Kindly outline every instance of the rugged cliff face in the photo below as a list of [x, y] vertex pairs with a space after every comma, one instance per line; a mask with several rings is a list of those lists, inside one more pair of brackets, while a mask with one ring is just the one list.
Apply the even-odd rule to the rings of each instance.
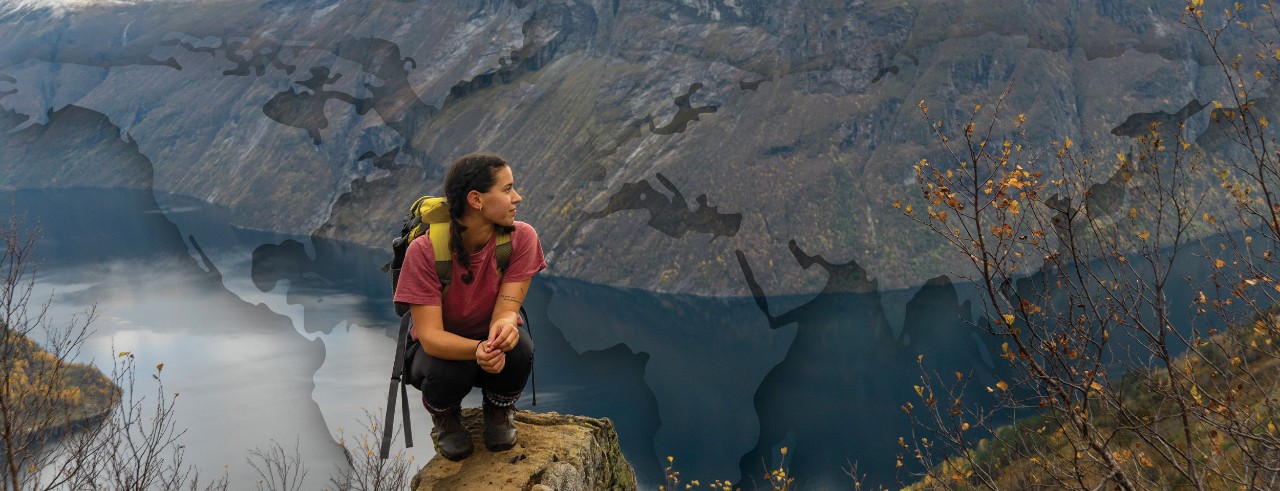
[[[201, 198], [228, 208], [239, 226], [315, 234], [382, 247], [396, 229], [407, 204], [420, 194], [439, 192], [443, 166], [465, 152], [484, 148], [510, 157], [524, 200], [518, 217], [537, 226], [555, 274], [621, 286], [710, 294], [748, 294], [734, 251], [762, 264], [788, 257], [788, 240], [834, 261], [856, 260], [886, 287], [910, 285], [952, 269], [953, 259], [889, 206], [914, 191], [913, 162], [946, 159], [916, 106], [923, 99], [947, 117], [966, 118], [974, 104], [991, 104], [1010, 88], [1003, 105], [1010, 114], [1026, 113], [1032, 142], [1069, 138], [1110, 155], [1129, 144], [1121, 126], [1136, 113], [1176, 113], [1190, 101], [1219, 99], [1220, 79], [1190, 32], [1178, 23], [1182, 5], [1138, 0], [1064, 3], [937, 0], [784, 2], [742, 0], [623, 2], [581, 0], [412, 2], [341, 0], [320, 5], [291, 1], [147, 2], [70, 10], [16, 10], [0, 15], [0, 125], [9, 130], [0, 140], [21, 138], [60, 117], [68, 103], [105, 115], [155, 166], [154, 190]], [[0, 156], [0, 185], [8, 188], [75, 186], [92, 173], [97, 142], [49, 140], [47, 153]], [[757, 267], [756, 278], [772, 292], [814, 291], [822, 280], [779, 260], [779, 267]], [[71, 173], [45, 174], [32, 170], [70, 157], [83, 156]], [[113, 177], [93, 185], [130, 186], [129, 178]]]

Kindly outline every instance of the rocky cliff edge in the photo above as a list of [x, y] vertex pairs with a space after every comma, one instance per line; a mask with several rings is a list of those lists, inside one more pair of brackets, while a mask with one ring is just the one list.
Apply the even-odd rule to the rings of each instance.
[[622, 455], [613, 421], [572, 415], [518, 411], [514, 417], [519, 436], [516, 446], [508, 451], [488, 452], [482, 442], [483, 418], [480, 408], [464, 409], [463, 421], [471, 431], [476, 448], [475, 454], [457, 463], [436, 455], [413, 479], [410, 488], [418, 491], [441, 490], [488, 490], [503, 489], [541, 491], [593, 490], [598, 489], [633, 490], [638, 488], [634, 470]]

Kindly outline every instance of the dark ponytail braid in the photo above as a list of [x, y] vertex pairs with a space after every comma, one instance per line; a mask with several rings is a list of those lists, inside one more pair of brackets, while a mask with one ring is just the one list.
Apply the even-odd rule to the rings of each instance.
[[495, 184], [495, 173], [509, 164], [499, 156], [486, 153], [472, 153], [459, 158], [451, 164], [444, 181], [444, 193], [447, 199], [451, 223], [450, 230], [450, 250], [466, 271], [462, 279], [464, 283], [470, 284], [474, 279], [469, 262], [469, 254], [463, 242], [462, 234], [467, 228], [459, 222], [467, 208], [467, 195], [473, 190], [483, 193], [489, 191]]

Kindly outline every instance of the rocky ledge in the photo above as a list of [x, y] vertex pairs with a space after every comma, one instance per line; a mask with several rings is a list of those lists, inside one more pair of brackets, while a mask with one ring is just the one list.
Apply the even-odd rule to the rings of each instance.
[[622, 454], [612, 420], [518, 410], [515, 416], [518, 438], [516, 446], [508, 451], [488, 452], [482, 442], [483, 416], [479, 408], [464, 409], [463, 422], [471, 431], [476, 448], [475, 453], [466, 459], [455, 463], [437, 455], [412, 479], [411, 488], [417, 491], [442, 490], [496, 490], [558, 491], [603, 489], [620, 490], [633, 490], [637, 488], [636, 474]]

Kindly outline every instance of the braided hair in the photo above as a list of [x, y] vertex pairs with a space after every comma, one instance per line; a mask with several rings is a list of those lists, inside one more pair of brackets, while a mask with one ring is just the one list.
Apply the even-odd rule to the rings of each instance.
[[[474, 279], [469, 262], [469, 254], [463, 243], [462, 234], [467, 228], [459, 222], [467, 208], [467, 195], [473, 190], [483, 193], [489, 191], [496, 183], [495, 176], [499, 170], [508, 166], [507, 161], [497, 155], [486, 153], [472, 153], [462, 156], [453, 162], [447, 172], [444, 183], [444, 191], [449, 208], [450, 222], [450, 250], [466, 271], [462, 279], [464, 283], [470, 284]], [[515, 228], [495, 225], [495, 233], [504, 232], [510, 233]]]

